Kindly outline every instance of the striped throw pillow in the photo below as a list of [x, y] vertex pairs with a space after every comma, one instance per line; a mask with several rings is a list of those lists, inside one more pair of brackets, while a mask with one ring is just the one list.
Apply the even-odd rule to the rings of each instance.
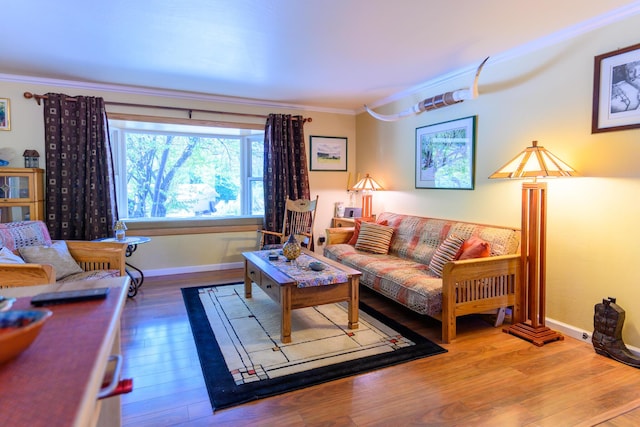
[[362, 222], [359, 235], [355, 247], [356, 249], [377, 254], [388, 254], [390, 244], [394, 229], [391, 227], [374, 223]]
[[453, 234], [451, 234], [440, 244], [433, 255], [428, 268], [438, 277], [442, 277], [443, 269], [445, 264], [456, 259], [459, 255], [461, 251], [464, 239]]

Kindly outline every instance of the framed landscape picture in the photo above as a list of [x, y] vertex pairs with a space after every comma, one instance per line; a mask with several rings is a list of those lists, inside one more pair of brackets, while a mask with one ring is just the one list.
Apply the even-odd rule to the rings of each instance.
[[475, 134], [476, 115], [464, 118], [417, 128], [416, 133], [415, 187], [431, 189], [463, 189], [470, 190], [474, 189]]
[[310, 136], [310, 170], [317, 171], [347, 171], [347, 138], [340, 137]]
[[595, 56], [592, 123], [592, 133], [632, 129], [640, 127], [640, 44]]

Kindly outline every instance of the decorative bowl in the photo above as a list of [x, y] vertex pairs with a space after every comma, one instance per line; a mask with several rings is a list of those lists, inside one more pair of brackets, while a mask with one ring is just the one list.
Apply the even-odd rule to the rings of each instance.
[[46, 320], [51, 316], [52, 312], [49, 310], [12, 310], [0, 312], [0, 364], [4, 363], [14, 358], [29, 347], [37, 337]]
[[325, 269], [325, 265], [323, 263], [316, 261], [314, 261], [309, 263], [309, 268], [310, 268], [315, 271], [321, 271]]

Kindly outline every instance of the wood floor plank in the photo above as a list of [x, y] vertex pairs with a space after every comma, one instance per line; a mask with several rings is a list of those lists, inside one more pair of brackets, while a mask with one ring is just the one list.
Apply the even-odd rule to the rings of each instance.
[[[640, 371], [596, 354], [590, 344], [569, 338], [540, 348], [491, 326], [489, 317], [469, 316], [458, 320], [458, 338], [450, 344], [441, 344], [450, 352], [346, 378], [219, 411], [212, 412], [181, 294], [181, 287], [237, 282], [242, 280], [242, 270], [147, 278], [138, 295], [127, 301], [122, 319], [122, 345], [125, 358], [125, 374], [134, 378], [134, 391], [123, 397], [123, 426], [274, 426], [398, 426], [402, 425], [473, 426], [529, 426], [600, 425], [610, 427], [640, 424]], [[411, 312], [363, 288], [361, 298], [368, 304], [436, 342], [440, 343], [440, 323]]]

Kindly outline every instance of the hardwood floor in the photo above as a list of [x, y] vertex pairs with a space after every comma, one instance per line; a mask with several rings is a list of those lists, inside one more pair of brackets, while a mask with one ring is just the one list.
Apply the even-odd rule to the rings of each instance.
[[[539, 348], [518, 338], [503, 333], [477, 315], [458, 320], [458, 339], [446, 346], [447, 353], [257, 401], [213, 413], [205, 386], [181, 295], [180, 288], [241, 280], [242, 270], [148, 278], [137, 296], [127, 301], [122, 320], [122, 344], [125, 361], [123, 377], [134, 377], [134, 391], [122, 397], [123, 426], [391, 426], [463, 426], [476, 425], [509, 426], [640, 426], [640, 371], [596, 354], [590, 344], [569, 338]], [[440, 323], [416, 315], [364, 289], [362, 300], [439, 343]]]

